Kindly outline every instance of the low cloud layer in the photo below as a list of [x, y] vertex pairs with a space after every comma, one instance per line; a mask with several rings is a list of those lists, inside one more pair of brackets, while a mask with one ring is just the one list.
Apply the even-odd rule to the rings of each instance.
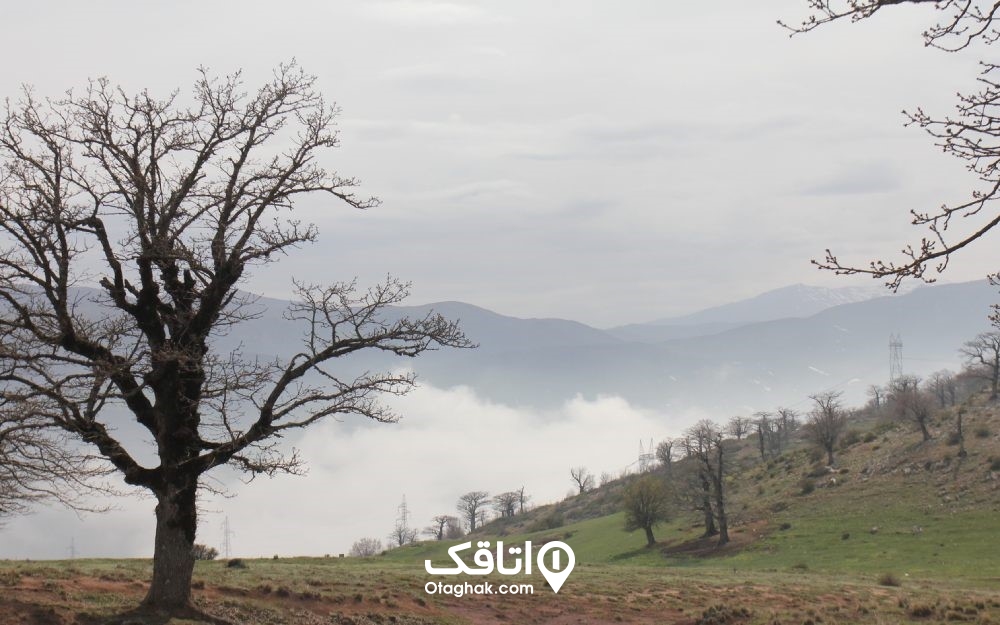
[[[309, 473], [302, 477], [259, 478], [250, 484], [229, 484], [230, 498], [206, 497], [203, 501], [198, 541], [221, 548], [223, 518], [229, 517], [234, 555], [248, 556], [333, 554], [347, 552], [355, 539], [366, 536], [384, 538], [392, 528], [399, 504], [405, 494], [414, 527], [423, 528], [436, 514], [454, 514], [457, 496], [472, 489], [497, 493], [525, 486], [535, 505], [557, 501], [572, 489], [569, 467], [585, 466], [596, 475], [606, 471], [617, 474], [636, 460], [639, 442], [674, 435], [702, 415], [666, 415], [633, 407], [620, 398], [568, 399], [559, 409], [546, 412], [486, 402], [464, 387], [446, 390], [425, 386], [391, 402], [405, 417], [395, 425], [326, 422], [311, 429], [295, 444], [308, 464]], [[78, 557], [148, 557], [152, 552], [154, 502], [150, 498], [117, 500], [119, 509], [102, 515], [90, 514], [80, 518], [63, 509], [44, 509], [31, 516], [11, 520], [0, 532], [0, 558], [68, 558], [72, 541]]]

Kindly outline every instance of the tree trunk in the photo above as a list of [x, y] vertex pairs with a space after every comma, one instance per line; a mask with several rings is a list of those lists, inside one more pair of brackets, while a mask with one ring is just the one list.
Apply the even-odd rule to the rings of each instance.
[[718, 518], [719, 537], [718, 546], [723, 546], [729, 542], [728, 525], [727, 515], [725, 509], [725, 489], [724, 472], [723, 451], [722, 440], [716, 441], [717, 451], [717, 463], [716, 472], [713, 478], [716, 500], [716, 514]]
[[195, 538], [197, 519], [195, 497], [197, 488], [195, 483], [180, 488], [168, 486], [165, 493], [157, 493], [155, 545], [152, 582], [143, 605], [159, 612], [176, 613], [190, 608], [191, 581], [194, 565], [193, 547]]
[[644, 528], [647, 540], [647, 546], [651, 547], [655, 545], [655, 539], [652, 530], [652, 526], [647, 526]]
[[834, 466], [834, 450], [832, 444], [828, 446], [827, 445], [826, 450], [828, 454], [828, 466]]
[[708, 537], [716, 535], [718, 531], [715, 524], [715, 516], [712, 509], [710, 493], [710, 488], [708, 480], [701, 474], [702, 487], [703, 489], [703, 510], [705, 522], [705, 528], [704, 537]]
[[919, 424], [923, 437], [923, 441], [930, 441], [931, 437], [925, 421], [920, 419]]

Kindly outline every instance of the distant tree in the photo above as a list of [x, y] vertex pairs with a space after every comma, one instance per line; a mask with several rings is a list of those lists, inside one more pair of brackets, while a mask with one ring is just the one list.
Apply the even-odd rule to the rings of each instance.
[[460, 497], [456, 505], [458, 511], [468, 527], [470, 532], [474, 532], [480, 523], [478, 523], [483, 517], [483, 507], [487, 504], [489, 497], [489, 493], [485, 491], [470, 491]]
[[392, 531], [389, 533], [388, 538], [392, 547], [401, 547], [405, 545], [410, 544], [416, 541], [417, 534], [417, 530], [408, 526], [404, 520], [397, 520]]
[[519, 500], [521, 495], [519, 491], [508, 491], [494, 496], [492, 502], [496, 514], [501, 518], [509, 518], [514, 516], [517, 511]]
[[201, 544], [196, 543], [192, 548], [192, 554], [195, 560], [208, 561], [216, 559], [220, 552], [215, 548]]
[[626, 531], [644, 530], [648, 546], [653, 546], [656, 542], [652, 529], [657, 525], [668, 520], [669, 504], [669, 493], [662, 479], [653, 474], [648, 474], [640, 477], [627, 486], [624, 492], [623, 501], [625, 516], [625, 527]]
[[925, 383], [927, 389], [938, 401], [940, 407], [943, 408], [949, 405], [954, 405], [956, 397], [956, 391], [957, 387], [954, 374], [948, 370], [941, 370], [931, 374]]
[[965, 441], [963, 423], [965, 410], [964, 406], [958, 409], [956, 416], [956, 435], [959, 445], [958, 457], [963, 458], [967, 456], [967, 451], [965, 447]]
[[846, 427], [847, 421], [847, 416], [840, 401], [841, 392], [827, 392], [809, 396], [814, 405], [804, 429], [809, 440], [827, 452], [829, 466], [835, 464], [834, 451], [838, 442]]
[[777, 425], [778, 435], [778, 440], [777, 453], [780, 454], [785, 446], [790, 442], [792, 436], [799, 427], [798, 412], [794, 409], [783, 407], [779, 407], [776, 411], [775, 421]]
[[570, 469], [571, 479], [577, 486], [579, 494], [582, 494], [592, 489], [594, 484], [594, 476], [583, 466]]
[[768, 451], [773, 448], [772, 439], [775, 435], [774, 426], [771, 413], [760, 411], [753, 414], [753, 426], [758, 437], [758, 449], [762, 461], [766, 459]]
[[522, 484], [522, 487], [516, 491], [518, 496], [517, 500], [518, 508], [518, 513], [523, 514], [526, 510], [528, 503], [532, 496], [525, 494], [525, 488]]
[[753, 422], [752, 419], [740, 416], [734, 416], [728, 421], [726, 428], [726, 432], [739, 441], [745, 436], [749, 434], [753, 426]]
[[867, 393], [869, 397], [873, 408], [876, 413], [880, 411], [881, 409], [884, 398], [884, 392], [883, 388], [877, 385], [870, 385], [867, 390]]
[[614, 480], [613, 474], [607, 471], [604, 471], [600, 474], [599, 481], [600, 486], [604, 486], [608, 484]]
[[723, 433], [719, 427], [709, 420], [702, 420], [688, 430], [688, 437], [692, 442], [692, 449], [702, 477], [702, 484], [708, 482], [713, 504], [710, 508], [716, 520], [719, 538], [718, 545], [723, 546], [729, 542], [727, 505], [725, 447]]
[[383, 546], [381, 540], [377, 538], [366, 537], [360, 539], [353, 544], [349, 552], [352, 557], [371, 557], [377, 555], [383, 551]]
[[666, 438], [657, 444], [655, 454], [658, 461], [662, 467], [669, 472], [672, 468], [673, 452], [675, 441], [669, 438]]
[[996, 400], [998, 396], [998, 386], [1000, 386], [1000, 332], [992, 331], [979, 334], [973, 339], [965, 343], [959, 351], [965, 357], [968, 373], [972, 376], [987, 380], [990, 386], [990, 400]]
[[895, 379], [890, 388], [890, 399], [893, 406], [896, 418], [902, 421], [908, 421], [916, 425], [921, 432], [924, 441], [930, 440], [931, 436], [928, 427], [932, 414], [933, 399], [930, 394], [921, 389], [919, 376], [905, 375]]
[[423, 534], [431, 537], [435, 540], [444, 540], [447, 536], [447, 532], [449, 525], [458, 521], [456, 517], [449, 515], [438, 515], [432, 518], [432, 524], [424, 528]]

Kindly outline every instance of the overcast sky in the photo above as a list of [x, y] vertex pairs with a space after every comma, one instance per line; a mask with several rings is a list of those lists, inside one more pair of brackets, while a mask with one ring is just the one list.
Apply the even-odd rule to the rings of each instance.
[[[719, 0], [712, 2], [497, 1], [147, 2], [7, 2], [0, 23], [0, 90], [14, 98], [22, 82], [51, 97], [103, 75], [129, 90], [189, 90], [199, 64], [223, 74], [243, 67], [249, 88], [263, 82], [278, 63], [294, 58], [319, 78], [319, 88], [342, 107], [342, 147], [329, 161], [342, 174], [362, 178], [363, 190], [384, 200], [382, 207], [361, 213], [311, 200], [299, 209], [320, 228], [321, 242], [255, 275], [245, 288], [277, 297], [288, 296], [292, 274], [310, 283], [351, 278], [374, 283], [390, 272], [414, 283], [413, 304], [457, 299], [516, 316], [559, 316], [603, 327], [688, 312], [798, 282], [836, 286], [855, 284], [809, 266], [827, 247], [858, 262], [894, 251], [914, 237], [906, 212], [965, 198], [972, 181], [919, 130], [904, 127], [900, 110], [921, 105], [938, 114], [952, 111], [954, 93], [974, 86], [977, 58], [924, 49], [920, 37], [932, 10], [896, 10], [859, 25], [840, 24], [792, 39], [774, 22], [804, 17], [806, 0]], [[568, 467], [577, 464], [617, 471], [633, 460], [638, 437], [668, 435], [656, 418], [612, 398], [589, 403], [571, 399], [539, 428], [536, 414], [482, 401], [465, 391], [424, 388], [399, 408], [408, 416], [402, 425], [335, 436], [323, 425], [302, 452], [314, 470], [308, 478], [256, 483], [235, 499], [207, 504], [202, 536], [217, 545], [222, 514], [238, 517], [236, 543], [243, 554], [340, 552], [364, 532], [381, 536], [390, 529], [399, 497], [407, 492], [419, 525], [449, 508], [462, 490], [527, 487], [538, 501], [551, 501], [569, 489]], [[61, 557], [75, 535], [81, 555], [149, 555], [153, 504], [125, 499], [123, 512], [82, 521], [57, 510], [15, 520], [0, 537], [0, 557]], [[975, 279], [992, 270], [985, 243], [954, 263], [948, 280]], [[468, 472], [481, 450], [514, 449], [521, 459]], [[428, 464], [426, 451], [442, 440], [448, 442]], [[606, 432], [609, 415], [617, 419], [615, 432]]]
[[[673, 315], [794, 283], [851, 284], [809, 266], [827, 247], [858, 261], [897, 250], [914, 235], [906, 220], [909, 207], [925, 209], [965, 196], [970, 182], [958, 163], [947, 158], [917, 129], [903, 127], [902, 108], [923, 105], [939, 113], [951, 112], [953, 94], [974, 84], [976, 58], [924, 49], [919, 35], [934, 11], [902, 10], [856, 26], [841, 24], [791, 40], [775, 21], [802, 18], [806, 2], [798, 0], [687, 2], [500, 2], [401, 0], [353, 2], [134, 3], [26, 2], [7, 6], [0, 28], [0, 85], [8, 96], [23, 82], [50, 96], [105, 75], [129, 89], [188, 89], [200, 64], [222, 73], [243, 67], [249, 86], [263, 82], [274, 65], [294, 57], [319, 79], [320, 89], [342, 107], [342, 148], [329, 161], [341, 173], [362, 178], [364, 190], [383, 199], [382, 207], [361, 214], [317, 200], [300, 208], [320, 226], [321, 242], [258, 274], [246, 287], [275, 296], [288, 295], [290, 273], [316, 282], [357, 276], [370, 283], [391, 272], [414, 283], [413, 304], [458, 299], [517, 316], [558, 316], [603, 326]], [[995, 268], [974, 252], [954, 265], [950, 280], [974, 279]]]

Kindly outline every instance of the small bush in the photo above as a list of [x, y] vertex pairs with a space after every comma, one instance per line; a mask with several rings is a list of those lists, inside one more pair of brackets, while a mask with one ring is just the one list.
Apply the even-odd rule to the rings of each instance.
[[800, 489], [800, 495], [807, 495], [815, 491], [816, 485], [814, 481], [810, 479], [804, 479], [799, 483]]
[[845, 433], [841, 441], [840, 446], [841, 449], [845, 449], [861, 442], [862, 438], [861, 433], [857, 430], [852, 429]]
[[848, 540], [850, 537], [850, 533], [848, 532], [844, 532], [841, 537], [841, 540]]
[[990, 464], [990, 471], [999, 472], [1000, 472], [1000, 459], [994, 459]]
[[883, 573], [878, 579], [878, 584], [882, 586], [895, 587], [899, 587], [901, 583], [898, 577], [892, 573]]
[[208, 561], [216, 559], [219, 554], [218, 550], [212, 547], [201, 544], [194, 544], [192, 548], [192, 553], [195, 560]]
[[790, 524], [792, 523], [784, 522], [779, 526], [779, 530], [784, 531], [791, 529], [792, 525]]
[[869, 432], [864, 435], [864, 436], [862, 440], [866, 443], [870, 443], [875, 441], [877, 439], [877, 435], [873, 432]]
[[242, 559], [238, 558], [234, 558], [227, 561], [226, 566], [228, 568], [236, 568], [243, 569], [247, 568], [247, 566]]
[[934, 613], [934, 607], [926, 604], [912, 604], [907, 612], [908, 612], [909, 616], [916, 618], [926, 618], [932, 616]]
[[961, 438], [957, 432], [951, 432], [948, 436], [946, 443], [949, 446], [955, 446], [960, 444]]
[[984, 439], [990, 437], [992, 433], [988, 428], [984, 427], [980, 427], [975, 430], [974, 434], [976, 438]]

